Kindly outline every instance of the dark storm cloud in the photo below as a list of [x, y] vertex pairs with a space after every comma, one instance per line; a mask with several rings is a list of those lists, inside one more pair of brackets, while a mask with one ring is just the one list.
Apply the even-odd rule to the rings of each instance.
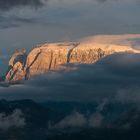
[[[39, 17], [34, 17], [33, 15], [37, 8], [39, 8], [46, 5], [47, 1], [48, 0], [13, 0], [15, 1], [11, 0], [1, 0], [0, 3], [0, 29], [4, 29], [14, 27], [18, 27], [24, 25], [25, 27], [27, 23], [28, 24], [33, 23], [35, 24], [39, 21], [37, 21]], [[31, 13], [27, 10], [29, 10], [29, 9], [33, 11], [34, 9], [35, 11], [33, 12], [32, 13], [33, 14], [28, 17], [28, 12]], [[28, 7], [28, 9], [24, 11], [25, 6], [26, 7]], [[18, 8], [17, 10], [13, 8]], [[20, 14], [21, 12], [21, 16]]]
[[43, 5], [43, 2], [47, 1], [45, 0], [1, 0], [0, 3], [0, 10], [3, 11], [9, 10], [16, 7], [23, 6], [28, 6], [35, 7], [35, 8], [39, 7]]
[[[94, 65], [85, 65], [73, 66], [77, 70], [67, 71], [51, 72], [45, 75], [33, 78], [26, 82], [22, 85], [17, 85], [6, 88], [1, 87], [0, 90], [1, 94], [0, 95], [1, 98], [16, 99], [29, 98], [37, 100], [60, 100], [69, 101], [67, 100], [74, 101], [88, 101], [101, 100], [105, 99], [112, 100], [128, 102], [140, 102], [140, 94], [139, 90], [140, 84], [140, 76], [139, 72], [140, 66], [140, 54], [116, 54], [118, 55], [113, 55], [105, 58], [101, 60], [101, 61]], [[135, 96], [132, 94], [135, 93]]]

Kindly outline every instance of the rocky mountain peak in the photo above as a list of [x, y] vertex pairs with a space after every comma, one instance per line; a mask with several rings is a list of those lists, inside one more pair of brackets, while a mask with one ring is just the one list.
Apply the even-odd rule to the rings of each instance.
[[[69, 64], [67, 63], [76, 64], [92, 64], [104, 57], [115, 53], [140, 53], [140, 51], [132, 48], [131, 45], [121, 45], [116, 43], [115, 44], [116, 40], [120, 40], [120, 37], [117, 36], [116, 39], [113, 35], [111, 43], [107, 43], [107, 41], [103, 41], [99, 42], [100, 38], [102, 37], [96, 37], [93, 39], [94, 41], [87, 40], [85, 41], [84, 39], [78, 42], [72, 42], [52, 43], [46, 43], [38, 46], [30, 51], [28, 55], [26, 54], [25, 50], [21, 50], [21, 51], [17, 50], [13, 55], [9, 62], [9, 71], [6, 76], [6, 81], [17, 81], [23, 79], [27, 79], [33, 76], [41, 74], [46, 73], [51, 70], [59, 70], [64, 68], [63, 64]], [[110, 36], [108, 37], [108, 36], [104, 39], [109, 38], [110, 38]], [[131, 38], [133, 37], [129, 36], [127, 37]], [[114, 39], [115, 41], [113, 44]], [[123, 37], [126, 38], [126, 36]]]
[[7, 75], [6, 74], [6, 79], [4, 80], [9, 81], [14, 81], [21, 80], [23, 77], [25, 73], [24, 71], [26, 62], [27, 55], [25, 50], [16, 50], [10, 60], [9, 63], [8, 70], [9, 68]]

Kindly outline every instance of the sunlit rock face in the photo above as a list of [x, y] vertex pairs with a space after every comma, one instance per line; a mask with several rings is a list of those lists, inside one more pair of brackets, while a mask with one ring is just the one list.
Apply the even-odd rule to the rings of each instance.
[[75, 44], [73, 43], [53, 43], [51, 44], [47, 44], [41, 45], [41, 46], [34, 49], [30, 52], [27, 58], [26, 67], [26, 76], [27, 78], [31, 76], [41, 74], [47, 72], [49, 70], [57, 70], [63, 67], [59, 65], [66, 64], [67, 62], [67, 60], [69, 52], [73, 48]]
[[22, 79], [25, 75], [25, 68], [26, 60], [27, 56], [25, 50], [21, 50], [20, 52], [20, 50], [16, 50], [9, 62], [8, 72], [5, 79], [7, 81], [17, 81]]
[[[6, 77], [6, 81], [17, 81], [23, 79], [27, 79], [33, 76], [45, 73], [51, 70], [59, 70], [64, 68], [64, 64], [69, 64], [67, 63], [76, 64], [92, 64], [104, 57], [115, 53], [140, 53], [140, 51], [131, 48], [131, 45], [126, 45], [124, 44], [122, 45], [108, 41], [101, 41], [100, 43], [100, 37], [98, 37], [97, 42], [95, 38], [91, 39], [84, 39], [78, 42], [58, 43], [48, 43], [41, 45], [40, 45], [33, 49], [31, 51], [27, 56], [25, 52], [25, 51], [16, 51], [9, 62], [9, 71]], [[115, 40], [113, 36], [113, 40]]]
[[114, 53], [129, 52], [138, 52], [134, 50], [130, 47], [126, 46], [113, 45], [94, 43], [80, 43], [78, 46], [73, 49], [70, 55], [69, 60], [70, 63], [82, 63], [89, 64], [94, 63], [100, 59], [108, 55], [110, 55]]

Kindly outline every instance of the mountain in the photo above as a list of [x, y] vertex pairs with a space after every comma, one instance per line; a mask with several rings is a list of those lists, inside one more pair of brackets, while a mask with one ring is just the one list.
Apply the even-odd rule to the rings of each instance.
[[47, 132], [48, 126], [50, 121], [55, 123], [56, 122], [60, 121], [63, 117], [63, 114], [56, 111], [52, 109], [42, 106], [42, 105], [31, 100], [24, 100], [12, 101], [0, 100], [0, 139], [3, 140], [39, 140], [41, 137], [41, 140], [46, 140], [47, 136]]
[[[119, 140], [131, 140], [133, 139], [138, 140], [140, 137], [139, 133], [140, 125], [140, 108], [138, 107], [134, 107], [134, 108], [122, 113], [115, 121], [111, 122], [111, 120], [110, 119], [110, 124], [106, 122], [106, 126], [94, 127], [95, 128], [90, 127], [86, 127], [78, 131], [76, 131], [70, 132], [68, 128], [68, 130], [64, 129], [60, 134], [60, 129], [58, 132], [52, 133], [53, 134], [49, 135], [48, 140], [72, 140], [94, 140]], [[114, 110], [117, 108], [113, 108]], [[105, 113], [108, 114], [108, 112]], [[110, 108], [105, 108], [108, 109]]]
[[16, 50], [13, 55], [9, 62], [8, 71], [8, 73], [6, 77], [6, 80], [10, 81], [13, 80], [11, 81], [16, 81], [23, 78], [25, 74], [24, 69], [26, 62], [27, 55], [25, 50]]
[[112, 127], [121, 128], [119, 129], [123, 128], [127, 129], [131, 129], [135, 130], [135, 132], [139, 130], [140, 126], [140, 110], [139, 105], [138, 107], [131, 109], [131, 110], [124, 113], [123, 114], [119, 119], [112, 124]]
[[[140, 53], [140, 51], [132, 48], [131, 46], [132, 44], [126, 39], [140, 38], [140, 35], [125, 35], [122, 37], [115, 35], [117, 36], [99, 36], [91, 37], [80, 40], [76, 42], [54, 43], [47, 43], [40, 45], [39, 45], [31, 50], [28, 55], [24, 50], [21, 51], [17, 50], [13, 55], [9, 62], [9, 69], [7, 74], [5, 80], [9, 82], [14, 81], [18, 81], [23, 79], [27, 79], [33, 76], [45, 73], [51, 70], [58, 70], [63, 69], [65, 68], [64, 64], [92, 64], [104, 57], [115, 53]], [[125, 44], [123, 39], [125, 39]]]
[[[78, 127], [78, 123], [82, 122], [82, 118], [87, 119], [90, 112], [84, 111], [90, 108], [94, 111], [92, 113], [94, 113], [96, 106], [94, 103], [87, 104], [68, 102], [70, 103], [59, 102], [53, 103], [55, 102], [49, 103], [51, 102], [45, 103], [37, 103], [31, 100], [18, 100], [12, 101], [0, 100], [0, 139], [5, 140], [39, 140], [37, 139], [46, 140], [71, 140], [71, 139], [75, 140], [79, 139], [80, 140], [98, 140], [102, 139], [105, 140], [120, 139], [122, 140], [127, 139], [131, 140], [132, 139], [139, 139], [140, 119], [140, 109], [138, 107], [128, 110], [124, 113], [119, 115], [119, 119], [115, 117], [115, 121], [112, 121], [110, 118], [108, 123], [105, 123], [108, 125], [102, 125], [99, 127], [91, 127], [87, 125]], [[122, 109], [120, 105], [115, 106], [111, 104], [105, 107], [103, 111], [107, 118], [110, 111], [110, 106], [114, 111]], [[78, 116], [74, 116], [73, 111], [74, 107], [77, 111], [79, 110]], [[55, 127], [62, 123], [65, 127]], [[70, 112], [66, 110], [68, 109], [72, 110]], [[60, 110], [59, 108], [65, 108]], [[67, 127], [65, 125], [69, 124]]]

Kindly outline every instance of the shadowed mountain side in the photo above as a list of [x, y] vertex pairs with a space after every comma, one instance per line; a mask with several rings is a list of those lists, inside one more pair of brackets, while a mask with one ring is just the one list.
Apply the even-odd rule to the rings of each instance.
[[[47, 134], [47, 129], [49, 122], [50, 121], [54, 122], [54, 123], [59, 121], [64, 118], [63, 117], [64, 115], [54, 110], [43, 106], [31, 100], [18, 100], [12, 101], [0, 100], [0, 139], [3, 140], [34, 140], [32, 139], [37, 140], [41, 138], [42, 140], [46, 140]], [[24, 125], [23, 123], [21, 127], [21, 121], [24, 121]], [[3, 121], [2, 123], [2, 119], [3, 117]]]
[[[37, 140], [41, 138], [41, 140], [54, 140], [58, 139], [63, 140], [71, 140], [71, 139], [75, 140], [79, 139], [80, 140], [110, 140], [114, 139], [116, 140], [120, 139], [122, 140], [127, 139], [131, 140], [132, 138], [137, 139], [139, 138], [140, 118], [140, 111], [138, 107], [134, 107], [133, 109], [128, 108], [127, 104], [124, 109], [127, 108], [128, 110], [123, 115], [119, 115], [119, 119], [117, 118], [112, 122], [110, 118], [109, 123], [104, 123], [107, 125], [95, 126], [91, 126], [93, 122], [89, 121], [90, 119], [99, 120], [92, 114], [97, 114], [100, 112], [104, 118], [108, 117], [108, 113], [113, 109], [114, 111], [122, 109], [121, 104], [108, 104], [96, 105], [92, 103], [87, 104], [70, 102], [65, 103], [57, 102], [57, 107], [55, 107], [54, 102], [51, 104], [46, 103], [45, 106], [41, 103], [37, 103], [31, 100], [18, 100], [12, 101], [0, 100], [0, 139], [5, 140]], [[73, 113], [68, 113], [67, 110], [70, 106], [74, 106], [75, 110], [78, 106], [85, 112], [73, 112], [72, 107], [69, 111]], [[91, 109], [96, 109], [90, 114], [84, 111], [91, 108]], [[66, 108], [62, 111], [58, 111], [58, 105], [61, 108]], [[57, 127], [60, 125], [62, 127]]]

